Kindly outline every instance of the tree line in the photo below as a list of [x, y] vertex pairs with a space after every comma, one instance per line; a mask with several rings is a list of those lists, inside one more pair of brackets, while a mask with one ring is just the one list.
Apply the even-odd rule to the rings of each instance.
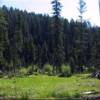
[[[94, 68], [99, 69], [100, 69], [100, 27], [95, 26], [91, 26], [90, 23], [85, 21], [81, 23], [80, 21], [74, 21], [73, 19], [70, 21], [60, 16], [61, 6], [60, 2], [55, 2], [58, 0], [54, 0], [52, 3], [53, 7], [53, 16], [51, 17], [48, 15], [29, 13], [27, 11], [23, 11], [18, 9], [10, 8], [5, 7], [7, 6], [3, 6], [0, 10], [0, 70], [4, 72], [11, 71], [16, 72], [16, 69], [18, 69], [22, 67], [26, 67], [34, 65], [37, 65], [39, 70], [42, 70], [45, 64], [49, 64], [53, 66], [53, 71], [59, 72], [60, 70], [61, 65], [66, 64], [64, 65], [69, 64], [71, 68], [72, 73], [81, 71], [84, 67], [90, 69]], [[58, 7], [55, 11], [55, 6]]]

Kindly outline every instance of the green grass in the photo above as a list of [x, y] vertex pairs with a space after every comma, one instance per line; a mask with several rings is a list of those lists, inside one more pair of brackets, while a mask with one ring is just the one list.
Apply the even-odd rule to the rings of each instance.
[[100, 92], [100, 80], [86, 77], [89, 75], [85, 74], [78, 74], [80, 75], [75, 75], [71, 77], [67, 78], [63, 78], [55, 76], [48, 76], [42, 75], [34, 76], [34, 75], [21, 78], [17, 77], [15, 77], [10, 79], [6, 79], [2, 78], [0, 80], [0, 96], [7, 97], [12, 96], [13, 98], [13, 96], [17, 98], [48, 98], [69, 97], [76, 97], [80, 95], [77, 95], [87, 91], [93, 91]]

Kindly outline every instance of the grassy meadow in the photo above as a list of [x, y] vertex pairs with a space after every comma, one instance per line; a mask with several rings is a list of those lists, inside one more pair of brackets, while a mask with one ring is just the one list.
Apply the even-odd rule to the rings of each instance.
[[10, 79], [6, 78], [0, 78], [0, 97], [13, 97], [17, 98], [28, 99], [49, 98], [72, 98], [80, 96], [83, 92], [94, 91], [100, 93], [100, 80], [88, 77], [90, 75], [86, 74], [78, 74], [73, 76], [66, 78], [68, 77], [63, 78], [65, 77], [50, 76], [42, 75], [36, 75], [38, 76], [33, 75], [25, 77], [19, 78], [21, 77], [14, 77]]

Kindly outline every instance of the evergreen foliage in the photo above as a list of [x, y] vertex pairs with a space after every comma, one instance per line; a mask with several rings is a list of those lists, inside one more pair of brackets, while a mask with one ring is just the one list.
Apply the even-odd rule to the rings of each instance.
[[[77, 72], [81, 70], [82, 66], [84, 66], [88, 68], [88, 69], [92, 67], [93, 65], [96, 69], [100, 69], [100, 27], [88, 27], [87, 22], [83, 22], [83, 23], [77, 21], [71, 20], [70, 22], [66, 19], [62, 18], [60, 15], [61, 9], [61, 5], [59, 1], [60, 0], [55, 0], [52, 2], [53, 8], [53, 17], [46, 15], [31, 13], [26, 12], [28, 11], [20, 11], [22, 10], [12, 8], [12, 7], [8, 9], [7, 7], [3, 6], [0, 10], [0, 71], [6, 73], [11, 72], [16, 73], [17, 69], [19, 69], [22, 67], [26, 67], [33, 65], [31, 69], [35, 72], [41, 72], [43, 69], [45, 64], [49, 64], [53, 66], [53, 72], [59, 72], [61, 67], [60, 66], [64, 64], [69, 63], [71, 68], [71, 73]], [[82, 23], [82, 28], [84, 32], [84, 36], [82, 38], [82, 42], [80, 38], [81, 30], [81, 25]], [[55, 9], [55, 6], [57, 6], [57, 9]], [[37, 66], [35, 69], [35, 65]], [[82, 43], [82, 45], [79, 44]]]

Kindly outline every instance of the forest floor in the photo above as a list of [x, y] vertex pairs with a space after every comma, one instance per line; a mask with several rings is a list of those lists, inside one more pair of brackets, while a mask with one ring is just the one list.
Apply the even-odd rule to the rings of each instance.
[[[96, 96], [96, 97], [100, 96], [100, 80], [98, 79], [93, 78], [89, 77], [89, 74], [78, 74], [67, 78], [68, 77], [63, 78], [65, 77], [50, 76], [44, 75], [34, 75], [23, 77], [14, 77], [10, 79], [8, 78], [0, 78], [0, 100], [6, 98], [4, 99], [10, 98], [14, 98], [10, 100], [13, 100], [15, 98], [19, 99], [20, 98], [24, 100], [33, 99], [39, 99], [46, 98], [50, 99], [61, 98], [65, 98], [69, 100], [74, 100], [74, 98], [76, 98], [85, 97], [90, 95], [92, 97]], [[99, 100], [100, 100], [100, 98], [98, 99]], [[93, 100], [95, 100], [94, 98]]]

